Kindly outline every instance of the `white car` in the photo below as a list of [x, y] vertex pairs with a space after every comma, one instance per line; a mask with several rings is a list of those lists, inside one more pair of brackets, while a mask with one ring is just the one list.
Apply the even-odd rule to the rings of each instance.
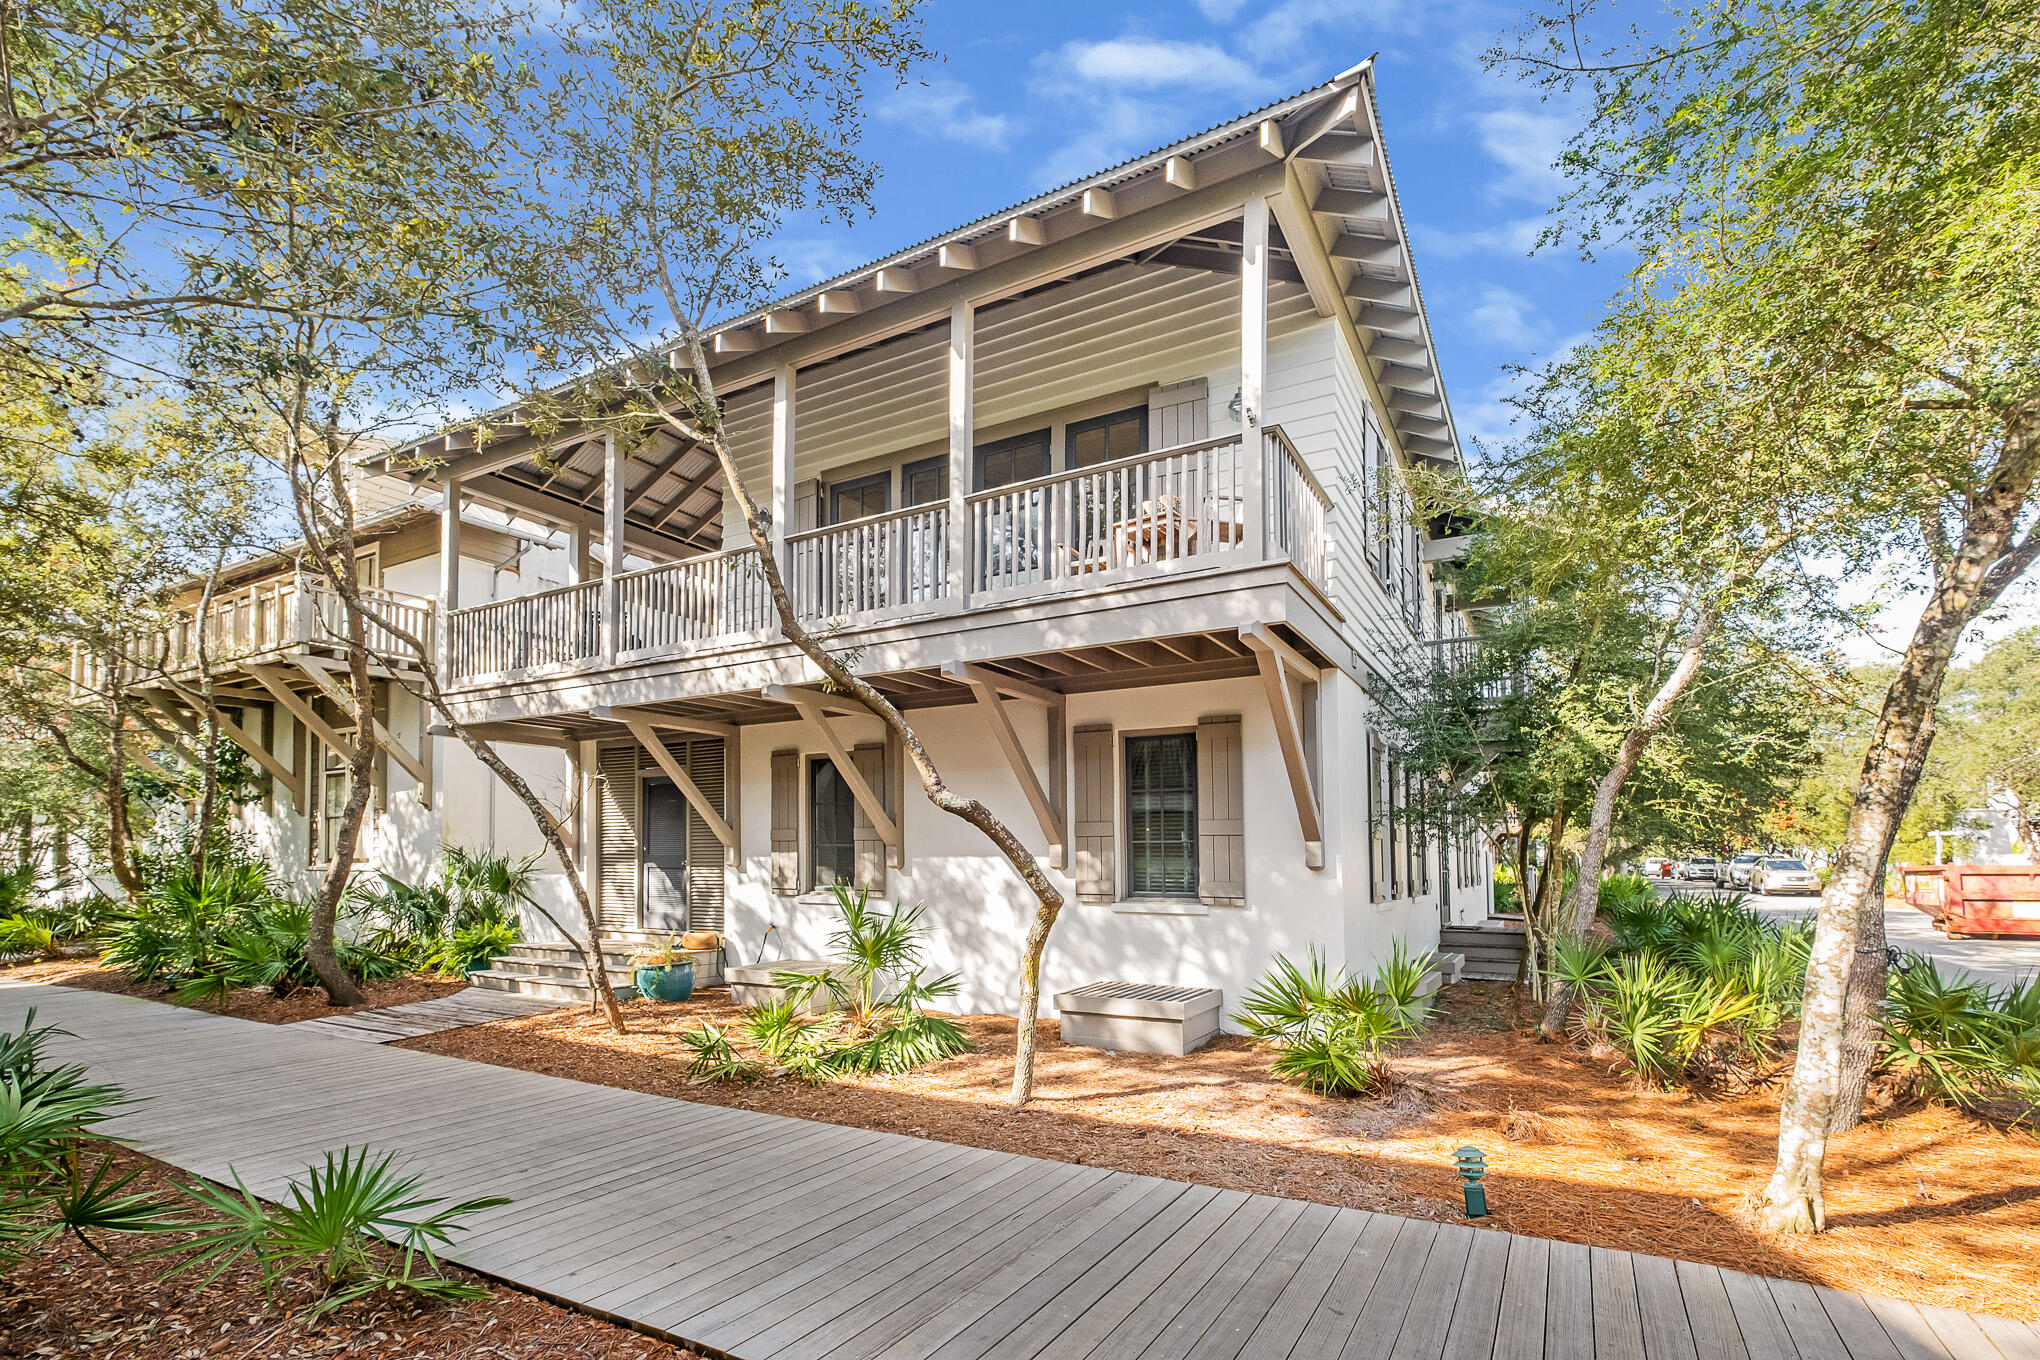
[[1803, 861], [1792, 858], [1777, 858], [1767, 857], [1759, 860], [1750, 870], [1750, 884], [1752, 891], [1764, 895], [1820, 895], [1822, 888], [1819, 878]]
[[1720, 867], [1719, 862], [1708, 856], [1694, 856], [1683, 861], [1678, 865], [1677, 876], [1682, 880], [1693, 881], [1718, 882]]
[[1760, 857], [1753, 853], [1745, 853], [1734, 856], [1727, 865], [1728, 885], [1735, 888], [1749, 888], [1751, 884], [1751, 873]]

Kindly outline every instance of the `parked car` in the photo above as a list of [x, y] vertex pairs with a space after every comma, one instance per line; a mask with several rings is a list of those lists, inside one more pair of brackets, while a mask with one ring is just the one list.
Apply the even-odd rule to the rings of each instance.
[[1680, 862], [1677, 876], [1682, 880], [1718, 883], [1721, 867], [1720, 862], [1709, 856], [1692, 856]]
[[1820, 895], [1822, 888], [1819, 878], [1803, 861], [1795, 858], [1766, 857], [1757, 861], [1750, 871], [1750, 886], [1754, 892], [1765, 895]]
[[1754, 867], [1761, 857], [1754, 853], [1743, 853], [1733, 857], [1727, 864], [1728, 885], [1733, 888], [1749, 888], [1751, 884], [1751, 874]]
[[1669, 861], [1662, 857], [1652, 856], [1644, 859], [1641, 864], [1640, 871], [1645, 877], [1654, 879], [1665, 876], [1665, 870]]

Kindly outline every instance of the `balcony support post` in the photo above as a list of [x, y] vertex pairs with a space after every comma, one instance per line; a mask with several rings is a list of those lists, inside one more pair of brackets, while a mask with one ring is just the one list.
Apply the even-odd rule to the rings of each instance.
[[951, 307], [947, 363], [948, 377], [948, 477], [946, 550], [948, 561], [947, 586], [951, 609], [966, 609], [972, 572], [968, 496], [972, 487], [974, 452], [974, 389], [975, 383], [974, 304], [960, 300]]
[[[771, 548], [773, 559], [789, 592], [795, 589], [788, 539], [794, 528], [796, 369], [790, 365], [781, 365], [774, 370], [771, 437]], [[770, 631], [776, 637], [784, 633], [775, 611], [770, 617]]]
[[601, 646], [604, 667], [614, 667], [622, 644], [619, 577], [623, 559], [627, 480], [624, 467], [624, 455], [612, 431], [604, 434], [604, 484], [603, 491], [604, 557], [601, 599]]
[[1243, 210], [1240, 337], [1242, 446], [1239, 454], [1245, 554], [1250, 561], [1264, 560], [1267, 555], [1266, 459], [1263, 410], [1268, 338], [1267, 295], [1269, 276], [1269, 205], [1266, 197], [1257, 192], [1247, 199]]
[[[447, 474], [441, 478], [443, 497], [440, 532], [440, 628], [435, 660], [442, 684], [453, 683], [453, 631], [451, 615], [460, 605], [461, 523], [460, 507], [462, 486], [459, 478]], [[300, 586], [302, 600], [307, 598]]]
[[591, 534], [589, 525], [584, 521], [570, 525], [568, 550], [569, 558], [567, 574], [570, 584], [585, 584], [592, 578]]

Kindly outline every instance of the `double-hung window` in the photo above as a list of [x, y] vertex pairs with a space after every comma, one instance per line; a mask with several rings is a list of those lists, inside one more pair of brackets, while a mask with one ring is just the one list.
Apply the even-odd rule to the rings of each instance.
[[1198, 893], [1196, 768], [1197, 756], [1194, 733], [1127, 737], [1125, 744], [1128, 840], [1127, 890], [1130, 897], [1193, 897]]

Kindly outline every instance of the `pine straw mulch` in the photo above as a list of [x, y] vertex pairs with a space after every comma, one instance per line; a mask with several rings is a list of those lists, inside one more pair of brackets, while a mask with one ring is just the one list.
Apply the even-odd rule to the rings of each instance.
[[1810, 1238], [1777, 1237], [1749, 1227], [1744, 1207], [1768, 1179], [1777, 1138], [1778, 1082], [1736, 1095], [1638, 1089], [1613, 1059], [1536, 1041], [1533, 1015], [1504, 984], [1464, 984], [1448, 992], [1443, 1015], [1397, 1062], [1405, 1080], [1396, 1094], [1376, 1101], [1315, 1097], [1271, 1078], [1267, 1053], [1228, 1035], [1182, 1060], [1061, 1046], [1054, 1021], [1044, 1020], [1034, 1105], [1022, 1113], [1004, 1108], [1015, 1035], [1010, 1016], [961, 1016], [974, 1051], [904, 1076], [857, 1078], [818, 1088], [783, 1079], [749, 1087], [690, 1085], [676, 1032], [704, 1021], [725, 1023], [737, 1015], [720, 988], [673, 1007], [638, 1001], [625, 1006], [631, 1032], [619, 1037], [576, 1008], [400, 1041], [403, 1046], [646, 1092], [1320, 1202], [1446, 1221], [1462, 1214], [1451, 1151], [1472, 1142], [1488, 1154], [1490, 1226], [1529, 1235], [1621, 1248], [2033, 1321], [2040, 1310], [2040, 1138], [1987, 1126], [1948, 1109], [1880, 1098], [1872, 1119], [1829, 1145], [1829, 1232]]
[[[322, 988], [303, 988], [280, 1000], [265, 990], [242, 989], [231, 992], [223, 1005], [196, 1003], [192, 1009], [270, 1024], [283, 1024], [420, 1001], [458, 993], [466, 988], [466, 982], [413, 974], [389, 979], [363, 982], [359, 985], [366, 999], [361, 1006], [333, 1007]], [[0, 981], [42, 982], [173, 1003], [170, 988], [160, 983], [133, 983], [116, 970], [102, 967], [95, 957], [21, 964], [0, 969]]]
[[[254, 1263], [243, 1261], [202, 1289], [202, 1269], [160, 1281], [172, 1261], [142, 1259], [143, 1253], [179, 1240], [176, 1235], [125, 1236], [95, 1237], [109, 1260], [68, 1236], [49, 1245], [9, 1271], [0, 1286], [0, 1356], [108, 1360], [287, 1360], [291, 1357], [361, 1360], [699, 1360], [695, 1353], [489, 1282], [455, 1267], [449, 1276], [491, 1288], [489, 1299], [448, 1305], [376, 1296], [347, 1305], [314, 1323], [302, 1318], [313, 1292], [308, 1280], [287, 1281], [276, 1300], [265, 1299]], [[207, 1212], [171, 1192], [180, 1179], [172, 1167], [124, 1151], [116, 1160], [146, 1168], [135, 1188], [171, 1195], [192, 1218]]]

